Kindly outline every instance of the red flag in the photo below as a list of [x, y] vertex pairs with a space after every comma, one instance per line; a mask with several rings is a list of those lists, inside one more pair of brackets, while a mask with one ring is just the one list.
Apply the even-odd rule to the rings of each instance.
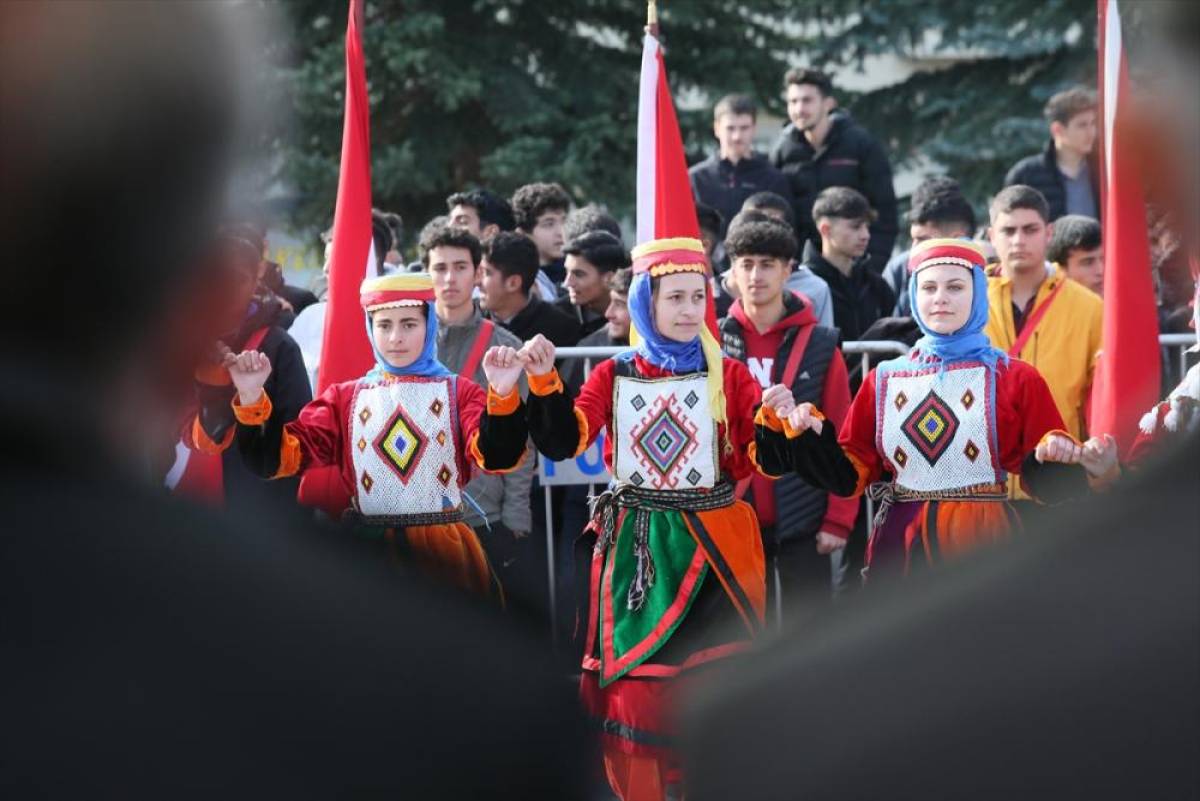
[[[648, 33], [644, 40], [639, 91], [636, 212], [637, 218], [637, 244], [670, 237], [701, 238], [679, 126], [671, 95], [662, 51], [657, 39]], [[707, 317], [712, 334], [717, 335], [715, 307], [710, 292]]]
[[1160, 389], [1160, 357], [1156, 303], [1151, 271], [1145, 204], [1135, 127], [1137, 122], [1122, 39], [1118, 0], [1098, 0], [1100, 43], [1099, 47], [1102, 135], [1103, 239], [1105, 263], [1102, 349], [1092, 385], [1090, 430], [1092, 434], [1109, 433], [1116, 437], [1123, 454], [1137, 434], [1137, 423], [1145, 409], [1156, 404]]
[[360, 378], [374, 364], [374, 358], [367, 338], [363, 314], [359, 301], [359, 289], [372, 259], [372, 239], [369, 110], [361, 32], [363, 21], [363, 0], [350, 0], [345, 46], [346, 73], [343, 139], [328, 281], [329, 291], [317, 386], [318, 394], [330, 384]]

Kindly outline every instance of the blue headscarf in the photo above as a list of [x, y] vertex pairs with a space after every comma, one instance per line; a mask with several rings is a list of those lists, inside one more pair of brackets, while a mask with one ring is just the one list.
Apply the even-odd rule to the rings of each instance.
[[621, 353], [618, 358], [627, 362], [636, 353], [651, 364], [678, 374], [696, 372], [704, 368], [706, 363], [699, 335], [688, 342], [681, 342], [664, 337], [654, 324], [652, 308], [652, 279], [647, 271], [633, 277], [628, 296], [628, 307], [631, 319], [640, 339], [636, 347]]
[[[919, 280], [917, 271], [912, 274], [908, 283], [908, 289], [913, 318], [925, 336], [913, 346], [922, 353], [935, 356], [944, 364], [954, 362], [972, 360], [981, 362], [994, 372], [998, 363], [1008, 363], [1008, 354], [994, 347], [984, 331], [989, 318], [988, 286], [982, 252], [967, 240], [947, 239], [927, 240], [914, 248], [910, 261], [925, 266], [940, 263], [953, 263], [970, 270], [973, 281], [973, 292], [971, 310], [967, 322], [958, 330], [950, 334], [934, 332], [921, 317], [917, 301]], [[954, 251], [956, 256], [943, 260], [935, 254]], [[969, 257], [970, 267], [958, 260], [963, 257]]]
[[372, 380], [380, 378], [387, 374], [397, 376], [446, 377], [456, 375], [438, 360], [436, 350], [438, 323], [433, 301], [426, 301], [426, 333], [421, 354], [410, 364], [403, 367], [396, 367], [388, 363], [375, 346], [371, 322], [371, 310], [365, 314], [368, 337], [377, 363], [366, 375], [367, 379]]

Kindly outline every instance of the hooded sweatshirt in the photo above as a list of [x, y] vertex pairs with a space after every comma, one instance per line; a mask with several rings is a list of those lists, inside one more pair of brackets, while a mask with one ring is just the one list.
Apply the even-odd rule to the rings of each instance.
[[[812, 307], [794, 294], [784, 293], [784, 316], [768, 330], [760, 333], [745, 312], [740, 299], [732, 305], [729, 316], [721, 324], [723, 344], [728, 354], [743, 361], [763, 389], [780, 382], [787, 360], [797, 336], [802, 329], [816, 326], [792, 386], [797, 402], [812, 402], [838, 427], [849, 410], [851, 400], [847, 372], [841, 352], [836, 346], [837, 331], [819, 325]], [[780, 532], [782, 538], [812, 537], [820, 530], [845, 538], [853, 527], [858, 505], [857, 499], [842, 498], [825, 492], [826, 497], [825, 510], [819, 525], [810, 531]], [[779, 482], [756, 473], [751, 484], [757, 515], [764, 526], [781, 524], [779, 512], [780, 491], [791, 491]], [[802, 388], [810, 381], [809, 368], [817, 369], [813, 359], [826, 362], [820, 391], [811, 396]]]

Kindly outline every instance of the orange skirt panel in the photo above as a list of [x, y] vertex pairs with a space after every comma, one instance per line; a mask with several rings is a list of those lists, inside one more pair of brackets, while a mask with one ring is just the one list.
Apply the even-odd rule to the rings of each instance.
[[955, 558], [1008, 537], [1015, 527], [1019, 527], [1019, 520], [1007, 502], [999, 501], [944, 500], [926, 503], [925, 508], [906, 532], [906, 544], [910, 561], [917, 550], [923, 551], [927, 560], [931, 562]]
[[[758, 520], [751, 506], [740, 500], [727, 507], [696, 513], [749, 602], [750, 610], [739, 609], [742, 614], [756, 617], [758, 627], [763, 623], [766, 603], [765, 560]], [[729, 585], [727, 578], [719, 569], [712, 570], [732, 600], [739, 596]], [[706, 544], [697, 537], [700, 547], [707, 553]], [[714, 557], [708, 554], [710, 565]], [[747, 623], [754, 627], [748, 619]]]
[[492, 572], [486, 555], [474, 530], [463, 522], [456, 523], [405, 527], [404, 532], [414, 560], [426, 572], [461, 589], [480, 595], [489, 595], [492, 582]]

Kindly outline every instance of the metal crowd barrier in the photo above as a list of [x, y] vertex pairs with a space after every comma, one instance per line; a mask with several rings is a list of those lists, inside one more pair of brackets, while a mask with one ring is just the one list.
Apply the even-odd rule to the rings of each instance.
[[[907, 352], [911, 346], [899, 341], [883, 340], [845, 341], [840, 348], [845, 356], [857, 355], [861, 357], [859, 369], [864, 378], [870, 371], [870, 357], [875, 356], [898, 356]], [[547, 573], [552, 634], [555, 633], [556, 594], [556, 575], [551, 486], [543, 485], [546, 522], [546, 537]], [[1180, 378], [1188, 370], [1189, 348], [1197, 342], [1194, 334], [1166, 334], [1159, 337], [1164, 359], [1169, 366], [1172, 357], [1170, 351], [1177, 348], [1178, 369]], [[566, 347], [556, 349], [556, 356], [561, 359], [584, 358], [584, 377], [590, 374], [593, 360], [609, 358], [623, 351], [625, 347]], [[867, 496], [866, 501], [866, 521], [874, 518], [874, 502]], [[592, 489], [593, 493], [595, 484], [588, 484]]]

